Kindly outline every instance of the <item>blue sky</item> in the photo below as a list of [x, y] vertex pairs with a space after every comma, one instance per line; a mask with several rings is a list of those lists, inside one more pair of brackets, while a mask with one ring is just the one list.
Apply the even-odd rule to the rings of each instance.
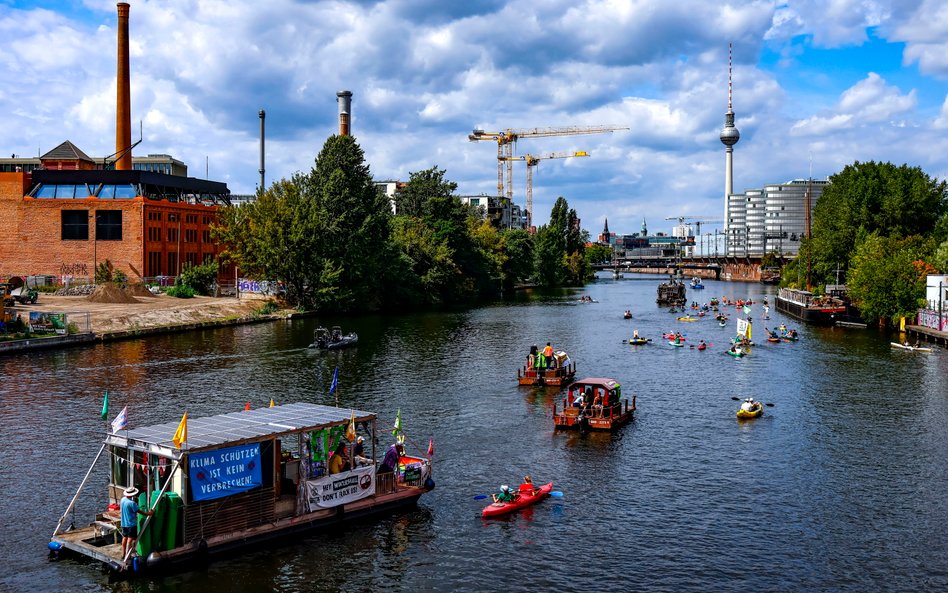
[[[601, 125], [629, 126], [630, 130], [608, 134], [526, 139], [517, 143], [516, 154], [587, 150], [591, 158], [543, 160], [534, 173], [534, 222], [545, 223], [555, 198], [563, 195], [595, 237], [607, 216], [611, 231], [636, 232], [645, 217], [651, 230], [670, 230], [669, 217], [684, 215], [720, 219], [723, 213], [724, 149], [718, 138], [727, 106], [727, 43], [734, 45], [734, 108], [741, 139], [735, 148], [735, 191], [806, 177], [824, 178], [855, 161], [886, 161], [917, 166], [933, 177], [948, 179], [948, 6], [935, 0], [830, 0], [711, 2], [705, 0], [473, 1], [414, 0], [342, 1], [299, 0], [130, 0], [133, 136], [141, 119], [145, 137], [136, 154], [167, 153], [188, 163], [192, 175], [225, 181], [234, 193], [253, 193], [258, 182], [258, 110], [267, 110], [266, 183], [310, 169], [326, 138], [337, 131], [336, 90], [353, 91], [352, 128], [375, 178], [406, 180], [411, 172], [438, 165], [464, 194], [496, 193], [496, 146], [466, 140], [470, 131]], [[116, 8], [112, 0], [63, 0], [56, 2], [0, 0], [0, 108], [5, 114], [0, 154], [36, 155], [68, 139], [93, 157], [114, 153]], [[524, 204], [526, 170], [515, 162], [514, 199]]]

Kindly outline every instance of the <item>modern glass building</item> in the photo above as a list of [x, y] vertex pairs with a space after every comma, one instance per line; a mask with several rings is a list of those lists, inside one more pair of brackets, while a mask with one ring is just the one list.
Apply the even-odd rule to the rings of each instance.
[[734, 257], [760, 257], [767, 253], [775, 253], [781, 256], [793, 257], [799, 252], [801, 239], [806, 235], [807, 215], [807, 204], [809, 200], [810, 216], [828, 180], [807, 180], [797, 179], [781, 184], [766, 185], [761, 189], [750, 189], [742, 193], [728, 195], [726, 208], [727, 216], [725, 224], [726, 244], [726, 255]]

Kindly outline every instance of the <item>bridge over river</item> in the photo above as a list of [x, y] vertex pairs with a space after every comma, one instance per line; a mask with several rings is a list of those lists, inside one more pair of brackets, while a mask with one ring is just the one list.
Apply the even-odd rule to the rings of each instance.
[[757, 282], [761, 281], [761, 257], [727, 257], [717, 256], [677, 258], [662, 256], [639, 256], [632, 258], [621, 258], [609, 263], [593, 264], [593, 268], [598, 271], [608, 271], [616, 273], [668, 274], [717, 280]]

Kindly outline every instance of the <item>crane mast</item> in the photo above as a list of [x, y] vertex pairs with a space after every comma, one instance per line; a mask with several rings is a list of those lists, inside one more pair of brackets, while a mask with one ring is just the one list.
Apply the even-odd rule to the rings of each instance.
[[[498, 169], [497, 194], [499, 198], [505, 197], [512, 202], [513, 198], [512, 161], [517, 160], [524, 160], [513, 157], [513, 146], [520, 138], [531, 138], [561, 136], [597, 134], [631, 129], [625, 126], [601, 125], [599, 126], [576, 126], [540, 128], [508, 129], [498, 132], [490, 132], [480, 129], [474, 129], [468, 137], [470, 142], [483, 141], [494, 141], [497, 145], [497, 157]], [[528, 203], [527, 210], [528, 219], [532, 218], [532, 209]]]
[[525, 161], [527, 168], [526, 197], [526, 207], [527, 229], [529, 232], [532, 228], [533, 193], [532, 190], [533, 185], [532, 178], [532, 172], [534, 167], [538, 165], [541, 160], [580, 157], [586, 157], [590, 156], [588, 152], [584, 151], [576, 151], [572, 152], [559, 152], [542, 155], [537, 155], [527, 154], [520, 156], [502, 157], [502, 160], [509, 165], [514, 161]]

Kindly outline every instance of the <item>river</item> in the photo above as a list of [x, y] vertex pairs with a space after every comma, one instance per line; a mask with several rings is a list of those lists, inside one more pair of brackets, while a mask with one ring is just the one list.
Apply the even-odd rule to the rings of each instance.
[[[741, 360], [723, 354], [735, 324], [721, 329], [711, 317], [685, 324], [654, 303], [659, 277], [633, 276], [618, 280], [605, 277], [579, 291], [520, 295], [513, 301], [457, 312], [278, 322], [0, 357], [3, 448], [0, 455], [1, 591], [159, 591], [163, 592], [302, 591], [948, 591], [948, 352], [898, 352], [876, 331], [806, 327], [774, 310], [772, 287], [707, 281], [705, 291], [688, 290], [689, 301], [770, 296], [771, 320], [763, 322], [760, 304], [753, 307], [755, 339], [763, 343]], [[176, 421], [186, 409], [192, 417], [294, 401], [334, 404], [327, 392], [334, 367], [340, 367], [339, 406], [374, 411], [389, 424], [400, 409], [404, 430], [423, 450], [433, 436], [436, 489], [422, 498], [416, 510], [314, 534], [298, 543], [254, 551], [162, 579], [111, 583], [95, 566], [70, 560], [48, 562], [45, 544], [98, 449], [106, 424], [100, 418], [103, 390], [110, 392], [111, 417], [127, 404], [130, 426]], [[568, 351], [582, 376], [615, 377], [638, 405], [635, 421], [614, 435], [553, 432], [550, 411], [556, 392], [517, 386], [516, 371], [532, 345], [549, 342]], [[503, 520], [483, 521], [476, 495], [494, 492], [501, 483], [517, 484], [525, 473], [541, 484], [551, 480], [563, 494]], [[358, 348], [326, 353], [305, 348], [319, 323], [359, 332]], [[703, 339], [713, 344], [707, 351], [671, 347], [658, 339], [646, 346], [629, 346], [633, 327], [652, 339], [668, 328], [686, 333], [689, 345]], [[734, 396], [751, 396], [772, 404], [759, 420], [736, 421]], [[800, 329], [799, 343], [766, 344], [762, 329], [783, 323]], [[598, 301], [581, 305], [580, 293]]]

